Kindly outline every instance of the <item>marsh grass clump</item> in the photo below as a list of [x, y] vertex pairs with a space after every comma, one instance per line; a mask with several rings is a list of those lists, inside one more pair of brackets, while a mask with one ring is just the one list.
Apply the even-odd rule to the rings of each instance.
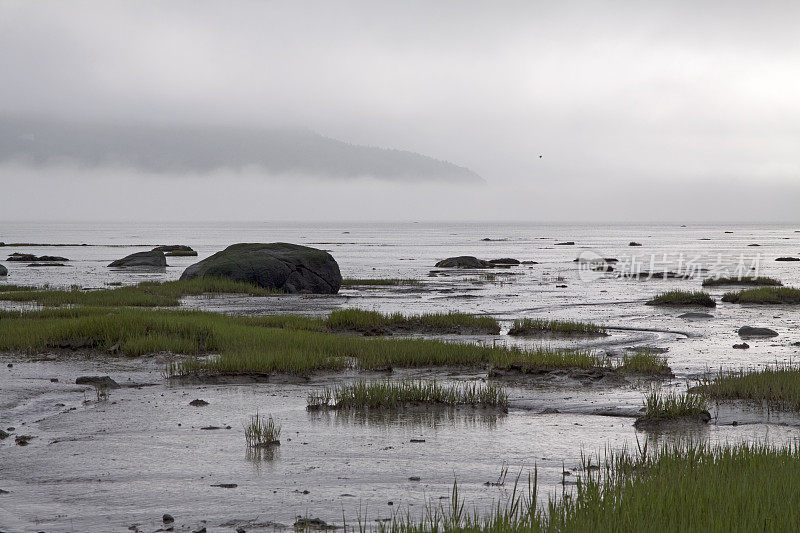
[[449, 367], [491, 368], [528, 372], [538, 370], [575, 368], [584, 369], [614, 367], [610, 360], [588, 351], [539, 347], [534, 349], [449, 342], [415, 338], [369, 338], [331, 333], [324, 320], [290, 315], [283, 316], [239, 317], [205, 312], [164, 309], [89, 307], [58, 307], [29, 311], [0, 311], [0, 350], [39, 353], [55, 349], [86, 349], [104, 351], [122, 356], [168, 353], [186, 356], [174, 359], [165, 366], [165, 375], [169, 377], [193, 375], [264, 375], [272, 373], [302, 374], [351, 368], [374, 370], [390, 368]]
[[781, 286], [783, 285], [781, 281], [774, 278], [759, 276], [748, 276], [733, 277], [717, 277], [704, 279], [701, 285], [705, 287], [710, 286], [735, 285], [764, 286]]
[[534, 335], [545, 333], [551, 333], [569, 335], [585, 335], [602, 336], [607, 335], [606, 329], [596, 324], [573, 321], [545, 320], [525, 318], [515, 320], [508, 334], [514, 336]]
[[574, 490], [551, 498], [546, 505], [537, 501], [538, 473], [535, 469], [525, 484], [519, 475], [507, 497], [499, 500], [485, 514], [469, 510], [455, 483], [447, 503], [430, 501], [416, 519], [408, 513], [397, 515], [378, 530], [389, 533], [459, 532], [518, 532], [523, 533], [602, 531], [632, 533], [644, 531], [793, 531], [800, 519], [800, 448], [796, 443], [782, 447], [760, 444], [717, 445], [676, 443], [662, 446], [650, 453], [644, 446], [635, 453], [625, 450], [608, 453], [598, 469], [591, 459], [584, 457], [582, 470]]
[[705, 423], [711, 418], [706, 406], [705, 396], [686, 393], [679, 394], [674, 392], [662, 393], [658, 388], [654, 388], [645, 398], [644, 404], [645, 410], [644, 415], [638, 418], [634, 425], [638, 428], [647, 428], [664, 422], [679, 421], [696, 421]]
[[770, 365], [758, 370], [739, 370], [735, 372], [724, 372], [720, 370], [715, 376], [703, 378], [691, 391], [715, 400], [744, 400], [765, 403], [774, 408], [800, 411], [800, 365], [790, 362]]
[[396, 286], [421, 286], [422, 282], [419, 280], [407, 278], [343, 278], [341, 285], [343, 287], [373, 287]]
[[668, 364], [666, 357], [650, 350], [645, 350], [623, 355], [622, 361], [618, 368], [621, 372], [631, 374], [639, 374], [651, 376], [661, 376], [670, 377], [674, 375]]
[[662, 306], [692, 306], [715, 307], [716, 303], [709, 294], [701, 291], [690, 291], [673, 290], [658, 295], [646, 303], [647, 305]]
[[326, 324], [331, 331], [349, 331], [377, 335], [395, 332], [433, 333], [448, 334], [497, 334], [500, 330], [499, 324], [494, 318], [486, 316], [478, 316], [456, 312], [413, 315], [405, 315], [401, 313], [387, 314], [357, 309], [344, 309], [331, 312], [327, 319]]
[[220, 278], [198, 278], [198, 279], [161, 282], [148, 281], [133, 285], [110, 289], [92, 290], [83, 290], [76, 286], [66, 289], [33, 288], [24, 286], [6, 285], [0, 290], [0, 300], [24, 302], [34, 302], [47, 307], [55, 307], [64, 305], [121, 307], [121, 306], [144, 307], [174, 307], [179, 305], [182, 297], [193, 295], [212, 294], [246, 294], [254, 296], [264, 296], [278, 294], [282, 292], [246, 283]]
[[470, 406], [474, 407], [507, 409], [508, 397], [502, 388], [492, 384], [480, 385], [476, 383], [444, 385], [434, 380], [409, 380], [394, 381], [359, 381], [352, 384], [335, 387], [313, 397], [309, 396], [309, 409], [313, 405], [319, 405], [323, 400], [332, 398], [334, 403], [331, 407], [337, 409], [366, 408], [381, 409], [391, 409], [414, 405]]
[[760, 287], [758, 288], [748, 289], [736, 292], [728, 292], [723, 295], [722, 300], [724, 302], [747, 304], [800, 304], [800, 289], [788, 287]]
[[246, 442], [248, 447], [259, 447], [280, 446], [280, 438], [281, 428], [280, 424], [276, 423], [271, 415], [269, 417], [265, 417], [257, 413], [251, 416], [249, 423], [244, 426]]

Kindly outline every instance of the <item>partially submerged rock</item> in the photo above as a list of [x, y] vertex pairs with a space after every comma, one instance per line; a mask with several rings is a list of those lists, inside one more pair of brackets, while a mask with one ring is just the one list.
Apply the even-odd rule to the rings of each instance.
[[796, 262], [800, 261], [800, 258], [796, 257], [780, 257], [775, 259], [775, 261], [788, 262]]
[[181, 280], [209, 277], [225, 278], [254, 284], [268, 288], [281, 290], [290, 293], [336, 294], [342, 284], [342, 277], [337, 263], [331, 255], [323, 250], [289, 243], [240, 243], [231, 246], [187, 268], [181, 276]]
[[168, 252], [181, 251], [185, 251], [189, 252], [194, 251], [190, 246], [184, 245], [160, 245], [153, 248], [152, 251]]
[[769, 328], [762, 327], [742, 326], [738, 331], [738, 335], [743, 338], [754, 337], [759, 337], [768, 338], [780, 335], [775, 331]]
[[166, 259], [164, 253], [160, 251], [146, 251], [135, 253], [114, 261], [107, 266], [110, 267], [145, 267], [162, 268], [167, 266]]
[[8, 272], [7, 268], [5, 266], [1, 265], [0, 266], [0, 276], [7, 276]]
[[748, 349], [750, 348], [749, 344], [745, 343], [742, 343], [738, 344], [734, 344], [732, 347], [735, 349]]
[[445, 259], [440, 261], [435, 264], [435, 267], [440, 268], [459, 268], [480, 269], [491, 268], [495, 266], [494, 264], [489, 261], [479, 259], [473, 256], [459, 256]]
[[632, 247], [641, 247], [642, 245], [641, 243], [633, 241], [631, 241], [630, 243], [629, 241], [629, 246]]
[[191, 256], [196, 256], [199, 254], [189, 246], [185, 245], [160, 245], [152, 249], [152, 251], [159, 251], [164, 253], [166, 257]]
[[636, 419], [633, 426], [637, 429], [647, 431], [667, 431], [673, 429], [679, 429], [687, 426], [706, 425], [711, 419], [711, 414], [706, 410], [702, 410], [695, 413], [677, 417], [671, 417], [667, 418], [661, 417], [642, 416]]
[[209, 405], [209, 402], [206, 401], [201, 399], [196, 399], [189, 402], [189, 406], [200, 407]]
[[556, 246], [571, 246], [575, 245], [575, 242], [573, 241], [565, 241], [567, 242], [563, 242], [555, 243]]
[[12, 253], [7, 259], [8, 261], [23, 262], [57, 262], [70, 261], [67, 258], [58, 256], [50, 256], [46, 255], [42, 256], [37, 256], [32, 254]]
[[113, 389], [120, 388], [119, 384], [109, 376], [81, 376], [76, 379], [75, 383], [79, 385], [91, 385], [100, 388], [104, 388]]
[[489, 262], [495, 265], [518, 265], [522, 263], [518, 260], [513, 258], [500, 258], [496, 259], [489, 260]]

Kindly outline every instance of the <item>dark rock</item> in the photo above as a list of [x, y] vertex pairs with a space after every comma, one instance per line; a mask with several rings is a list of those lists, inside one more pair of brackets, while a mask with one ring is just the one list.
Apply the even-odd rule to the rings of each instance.
[[614, 272], [614, 267], [610, 265], [606, 264], [602, 264], [604, 265], [597, 265], [592, 267], [592, 271], [601, 272]]
[[742, 344], [734, 344], [732, 347], [735, 349], [748, 349], [750, 348], [749, 344], [745, 343], [740, 343]]
[[121, 259], [116, 260], [109, 264], [108, 267], [149, 267], [162, 268], [167, 266], [166, 259], [164, 253], [160, 251], [144, 251], [131, 254]]
[[63, 267], [68, 266], [63, 263], [31, 263], [26, 266], [29, 267]]
[[91, 385], [97, 387], [104, 387], [108, 389], [116, 389], [121, 387], [118, 383], [108, 376], [81, 376], [76, 379], [75, 383], [81, 385]]
[[174, 522], [174, 518], [171, 514], [165, 513], [162, 517], [162, 522], [166, 523], [170, 523]]
[[168, 252], [179, 251], [184, 251], [189, 252], [194, 251], [190, 246], [184, 245], [161, 245], [153, 248], [152, 251]]
[[524, 261], [522, 261], [522, 264], [530, 265], [535, 264], [540, 264], [536, 261], [528, 260]]
[[759, 247], [762, 245], [754, 243], [753, 244], [749, 244], [748, 247]]
[[208, 404], [210, 403], [206, 401], [201, 399], [196, 399], [189, 402], [190, 407], [191, 406], [197, 407], [210, 405]]
[[678, 318], [693, 319], [708, 319], [713, 318], [715, 316], [707, 313], [697, 312], [688, 312], [682, 314], [678, 316]]
[[15, 438], [15, 443], [20, 446], [27, 446], [29, 443], [34, 437], [30, 435], [20, 435], [16, 437]]
[[198, 252], [191, 250], [193, 251], [178, 251], [166, 252], [165, 255], [167, 257], [193, 257], [198, 256]]
[[564, 284], [559, 284], [561, 285], [556, 285], [556, 288], [567, 288], [568, 286]]
[[256, 284], [262, 287], [282, 290], [289, 293], [303, 293], [334, 294], [338, 292], [342, 279], [338, 264], [330, 254], [322, 250], [288, 243], [239, 243], [231, 246], [187, 268], [179, 279], [190, 279], [208, 277], [218, 277]]
[[301, 531], [308, 530], [320, 530], [335, 529], [334, 527], [330, 526], [325, 522], [318, 518], [309, 518], [305, 517], [301, 518], [299, 516], [294, 524], [294, 528]]
[[491, 268], [495, 266], [491, 262], [479, 259], [473, 256], [459, 256], [445, 259], [440, 261], [435, 264], [435, 267], [442, 268], [463, 268], [476, 269]]
[[32, 262], [56, 262], [69, 261], [69, 259], [63, 257], [57, 256], [36, 256], [32, 254], [27, 254], [13, 253], [8, 257], [7, 261]]
[[775, 259], [777, 260], [775, 261], [792, 262], [796, 262], [800, 261], [800, 258], [794, 257], [780, 257]]
[[6, 276], [8, 273], [8, 271], [6, 267], [2, 265], [0, 265], [0, 276]]
[[215, 484], [209, 485], [212, 487], [223, 488], [230, 489], [237, 488], [239, 484], [231, 483], [221, 483], [219, 484]]
[[522, 263], [518, 260], [513, 258], [500, 258], [498, 259], [493, 259], [488, 261], [491, 263], [497, 265], [518, 265]]
[[630, 241], [632, 242], [629, 242], [629, 246], [632, 247], [638, 247], [642, 246], [642, 244], [634, 241]]
[[0, 440], [3, 440], [10, 436], [10, 433], [0, 429]]
[[426, 442], [425, 439], [411, 438], [410, 441], [412, 443], [424, 443]]
[[555, 243], [556, 246], [571, 246], [575, 245], [575, 242], [573, 241], [565, 241], [567, 242], [563, 242]]
[[416, 482], [421, 481], [421, 477], [417, 476], [412, 476], [408, 478], [410, 480], [408, 481], [412, 481]]
[[192, 533], [207, 533], [207, 530], [204, 526], [192, 531]]
[[52, 383], [56, 383], [59, 382], [58, 378], [50, 378], [50, 382]]
[[743, 326], [738, 331], [738, 335], [743, 338], [750, 337], [774, 337], [780, 335], [775, 331], [768, 328], [759, 327]]

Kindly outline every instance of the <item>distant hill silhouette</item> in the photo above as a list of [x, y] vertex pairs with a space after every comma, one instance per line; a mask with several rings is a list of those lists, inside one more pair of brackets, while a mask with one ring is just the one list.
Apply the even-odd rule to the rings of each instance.
[[154, 173], [207, 172], [219, 169], [239, 169], [247, 167], [258, 167], [269, 173], [307, 175], [324, 178], [344, 179], [362, 177], [399, 181], [421, 181], [440, 180], [458, 182], [483, 182], [482, 178], [470, 169], [413, 152], [350, 144], [306, 130], [187, 126], [118, 125], [48, 121], [44, 119], [0, 117], [0, 161], [20, 161], [40, 165], [70, 162], [88, 166], [122, 165]]

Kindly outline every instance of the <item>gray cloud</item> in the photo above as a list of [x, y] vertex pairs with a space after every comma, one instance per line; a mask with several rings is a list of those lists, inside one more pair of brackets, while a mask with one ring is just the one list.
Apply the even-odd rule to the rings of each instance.
[[[608, 219], [736, 219], [745, 215], [767, 220], [796, 219], [800, 193], [800, 99], [800, 50], [796, 28], [800, 6], [793, 2], [455, 2], [126, 2], [10, 2], [0, 6], [0, 114], [29, 114], [71, 120], [219, 127], [305, 128], [352, 143], [409, 150], [464, 165], [486, 178], [490, 185], [476, 190], [474, 203], [457, 190], [439, 198], [436, 214], [452, 213], [452, 218], [560, 218], [574, 206], [585, 217]], [[405, 213], [413, 212], [415, 191], [395, 195], [396, 201], [408, 196]], [[306, 201], [323, 205], [329, 200], [310, 188]], [[57, 180], [55, 168], [36, 179]], [[121, 181], [137, 177], [115, 168]], [[525, 213], [524, 202], [542, 207]], [[9, 188], [12, 175], [0, 174]]]

